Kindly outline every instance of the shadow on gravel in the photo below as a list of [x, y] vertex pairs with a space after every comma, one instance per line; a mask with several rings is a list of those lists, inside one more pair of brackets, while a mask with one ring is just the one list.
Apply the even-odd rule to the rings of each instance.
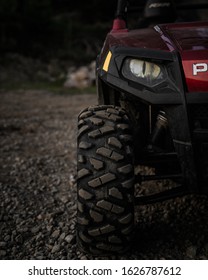
[[[208, 259], [208, 228], [207, 224], [208, 216], [208, 201], [206, 197], [202, 196], [195, 196], [192, 195], [184, 197], [150, 206], [137, 207], [137, 226], [135, 234], [136, 238], [135, 239], [134, 248], [138, 252], [138, 257], [142, 259]], [[140, 217], [140, 212], [144, 214]]]

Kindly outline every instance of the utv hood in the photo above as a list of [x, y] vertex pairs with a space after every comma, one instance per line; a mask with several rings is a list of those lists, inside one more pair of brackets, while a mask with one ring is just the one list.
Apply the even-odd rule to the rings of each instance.
[[155, 29], [160, 33], [162, 39], [168, 44], [170, 51], [175, 50], [179, 51], [181, 58], [188, 91], [191, 92], [208, 92], [208, 22], [199, 22], [195, 23], [171, 24], [161, 26]]

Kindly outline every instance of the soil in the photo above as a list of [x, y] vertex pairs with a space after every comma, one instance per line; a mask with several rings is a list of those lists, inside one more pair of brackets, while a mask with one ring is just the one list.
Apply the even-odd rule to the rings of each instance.
[[[1, 90], [0, 95], [1, 100], [0, 105], [0, 259], [100, 259], [80, 252], [76, 245], [76, 132], [77, 114], [87, 106], [96, 104], [96, 96], [92, 94], [73, 95], [69, 94], [59, 94], [46, 91], [24, 90], [5, 92]], [[189, 195], [181, 198], [173, 199], [160, 203], [147, 206], [135, 206], [136, 220], [134, 248], [124, 255], [120, 256], [111, 256], [107, 259], [208, 259], [208, 199], [204, 196]], [[158, 182], [158, 188], [162, 183]]]

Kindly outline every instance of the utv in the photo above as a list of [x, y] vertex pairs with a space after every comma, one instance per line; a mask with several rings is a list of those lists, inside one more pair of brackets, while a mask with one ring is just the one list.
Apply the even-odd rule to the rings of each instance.
[[[78, 196], [77, 209], [77, 240], [79, 248], [91, 254], [98, 255], [121, 253], [129, 248], [134, 236], [134, 205], [154, 203], [188, 194], [208, 194], [208, 22], [199, 21], [195, 22], [177, 22], [173, 3], [169, 0], [148, 1], [145, 9], [146, 17], [140, 27], [130, 30], [127, 26], [127, 12], [138, 11], [124, 0], [118, 1], [116, 15], [111, 32], [108, 34], [101, 52], [97, 60], [97, 82], [98, 104], [82, 111], [78, 117], [77, 170], [77, 192]], [[154, 180], [168, 180], [173, 181], [173, 187], [168, 187], [161, 191], [146, 195], [135, 190], [135, 186], [141, 185], [145, 181], [151, 181], [150, 185], [154, 186]], [[152, 170], [151, 174], [145, 175], [138, 166], [142, 167], [146, 166]]]

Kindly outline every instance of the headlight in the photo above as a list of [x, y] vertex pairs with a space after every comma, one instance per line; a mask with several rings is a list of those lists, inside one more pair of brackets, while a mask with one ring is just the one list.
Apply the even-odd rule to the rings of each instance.
[[139, 78], [154, 79], [158, 78], [161, 72], [161, 70], [159, 66], [155, 64], [145, 61], [135, 59], [131, 59], [129, 63], [129, 67], [132, 74]]
[[165, 79], [166, 73], [165, 68], [161, 65], [156, 64], [148, 61], [129, 58], [125, 60], [122, 70], [122, 73], [124, 77], [131, 80], [148, 86], [152, 86], [156, 85], [160, 83]]

